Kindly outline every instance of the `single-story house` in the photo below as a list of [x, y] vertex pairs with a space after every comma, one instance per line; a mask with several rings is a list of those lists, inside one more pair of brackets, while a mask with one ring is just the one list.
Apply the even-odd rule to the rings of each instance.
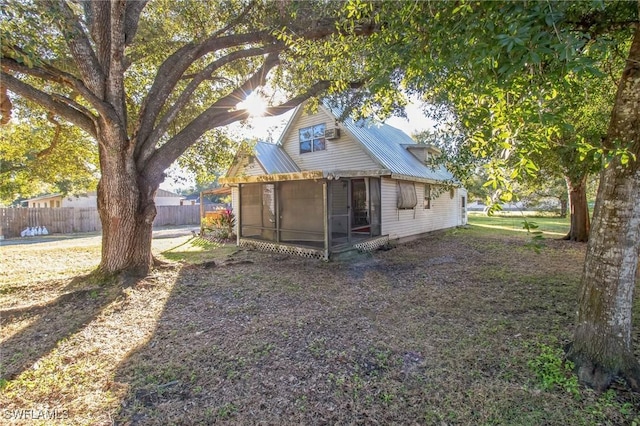
[[[92, 191], [85, 194], [76, 195], [49, 194], [22, 201], [28, 208], [49, 208], [72, 207], [78, 208], [97, 207], [97, 195], [96, 191]], [[157, 206], [177, 206], [181, 205], [182, 196], [167, 190], [158, 189], [155, 200]]]
[[466, 224], [466, 192], [444, 167], [431, 165], [430, 158], [440, 152], [435, 147], [419, 144], [399, 129], [367, 120], [354, 121], [350, 117], [339, 123], [340, 111], [325, 104], [314, 113], [308, 114], [303, 106], [297, 107], [277, 144], [258, 142], [252, 149], [239, 152], [222, 183], [231, 186], [233, 211], [236, 217], [237, 245], [278, 252], [293, 253], [309, 257], [328, 259], [334, 254], [348, 249], [373, 250], [392, 240], [401, 241], [416, 238], [427, 232]]

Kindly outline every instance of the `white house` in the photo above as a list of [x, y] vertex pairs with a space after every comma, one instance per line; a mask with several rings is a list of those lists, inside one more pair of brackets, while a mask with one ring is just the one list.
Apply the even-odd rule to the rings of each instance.
[[[97, 196], [95, 190], [88, 193], [80, 195], [73, 195], [51, 194], [41, 196], [23, 201], [30, 208], [49, 208], [72, 207], [78, 208], [97, 207]], [[182, 196], [166, 190], [158, 189], [155, 200], [157, 206], [170, 206], [181, 205]]]
[[392, 240], [401, 241], [416, 238], [427, 232], [466, 224], [466, 192], [442, 166], [431, 166], [428, 158], [439, 153], [434, 147], [418, 144], [402, 131], [391, 126], [362, 120], [357, 123], [349, 118], [339, 124], [340, 111], [324, 105], [315, 114], [307, 114], [301, 106], [296, 110], [277, 144], [260, 142], [249, 152], [240, 152], [222, 182], [232, 187], [232, 203], [236, 219], [238, 244], [265, 250], [293, 253], [316, 258], [329, 258], [332, 254], [348, 249], [372, 250]]

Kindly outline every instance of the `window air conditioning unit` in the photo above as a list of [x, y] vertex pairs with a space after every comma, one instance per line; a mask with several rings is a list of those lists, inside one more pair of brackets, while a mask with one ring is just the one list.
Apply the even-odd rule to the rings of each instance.
[[325, 130], [325, 138], [328, 139], [338, 139], [340, 136], [340, 129], [338, 128], [330, 128]]

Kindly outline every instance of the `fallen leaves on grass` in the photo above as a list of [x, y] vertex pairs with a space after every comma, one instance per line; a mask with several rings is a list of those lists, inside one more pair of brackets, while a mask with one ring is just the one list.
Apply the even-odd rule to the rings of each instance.
[[[0, 400], [3, 407], [26, 408], [40, 404], [68, 408], [70, 424], [210, 424], [222, 421], [237, 424], [626, 424], [639, 415], [637, 397], [622, 386], [604, 399], [582, 388], [577, 400], [560, 389], [543, 390], [529, 364], [540, 344], [556, 347], [570, 337], [584, 246], [551, 240], [540, 255], [525, 249], [526, 240], [464, 230], [453, 233], [440, 233], [388, 250], [330, 263], [288, 256], [225, 248], [224, 254], [180, 248], [181, 267], [166, 268], [128, 288], [113, 287], [115, 295], [95, 307], [90, 292], [76, 295], [96, 312], [46, 350], [39, 349], [35, 361], [6, 385]], [[23, 335], [35, 327], [16, 315], [7, 321], [14, 335]], [[14, 347], [15, 354], [29, 347], [28, 341]]]

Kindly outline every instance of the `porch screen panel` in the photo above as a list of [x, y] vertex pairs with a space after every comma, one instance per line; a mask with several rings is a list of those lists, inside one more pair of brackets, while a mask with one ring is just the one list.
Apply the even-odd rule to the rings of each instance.
[[240, 189], [241, 223], [241, 237], [263, 239], [272, 241], [275, 240], [275, 205], [273, 184], [258, 184], [243, 184]]
[[372, 236], [379, 236], [381, 233], [381, 193], [380, 178], [369, 178], [370, 204], [370, 208], [371, 228]]
[[349, 202], [348, 197], [349, 193], [348, 189], [349, 181], [345, 179], [330, 181], [329, 189], [331, 202], [330, 209], [331, 244], [334, 246], [348, 242]]
[[280, 242], [286, 243], [307, 244], [314, 246], [324, 246], [324, 207], [323, 186], [322, 182], [306, 181], [279, 182], [278, 201], [280, 220], [279, 226], [280, 236]]

